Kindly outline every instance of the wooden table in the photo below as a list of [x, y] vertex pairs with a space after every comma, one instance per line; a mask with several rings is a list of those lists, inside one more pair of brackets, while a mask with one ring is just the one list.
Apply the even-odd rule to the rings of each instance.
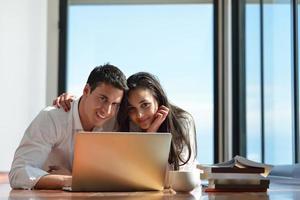
[[121, 192], [113, 193], [105, 192], [107, 193], [93, 192], [86, 193], [78, 192], [74, 193], [54, 190], [12, 190], [9, 185], [7, 175], [6, 173], [0, 173], [0, 199], [21, 200], [52, 200], [71, 199], [76, 200], [85, 199], [94, 200], [98, 199], [113, 200], [121, 199], [128, 200], [207, 200], [261, 200], [295, 200], [300, 199], [300, 183], [297, 185], [272, 183], [272, 180], [271, 183], [270, 188], [267, 193], [253, 193], [249, 192], [239, 193], [208, 193], [202, 192], [201, 188], [197, 188], [190, 193], [177, 193], [177, 194], [158, 192]]

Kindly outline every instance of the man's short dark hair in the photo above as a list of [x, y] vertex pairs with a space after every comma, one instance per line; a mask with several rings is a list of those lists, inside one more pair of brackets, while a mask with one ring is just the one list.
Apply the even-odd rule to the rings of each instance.
[[126, 81], [126, 77], [120, 69], [115, 66], [109, 64], [105, 64], [96, 67], [92, 70], [88, 78], [87, 83], [91, 88], [91, 92], [98, 86], [102, 83], [109, 84], [117, 88], [125, 91], [128, 89]]

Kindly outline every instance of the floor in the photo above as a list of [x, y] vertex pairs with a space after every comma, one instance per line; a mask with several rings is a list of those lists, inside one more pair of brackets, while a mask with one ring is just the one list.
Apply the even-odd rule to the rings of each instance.
[[202, 192], [201, 187], [197, 188], [193, 191], [189, 193], [182, 193], [160, 192], [103, 192], [85, 192], [87, 193], [80, 192], [72, 193], [70, 192], [50, 190], [12, 190], [9, 185], [7, 173], [0, 173], [0, 199], [27, 200], [37, 200], [44, 199], [42, 200], [53, 199], [57, 200], [62, 199], [90, 199], [94, 200], [99, 199], [114, 200], [118, 199], [133, 200], [139, 200], [137, 199], [146, 200], [204, 200], [208, 199], [217, 200], [273, 200], [271, 199], [282, 200], [289, 199], [293, 200], [300, 199], [300, 184], [285, 184], [271, 183], [270, 189], [266, 192], [258, 193], [251, 192], [237, 193], [232, 192], [230, 193], [208, 193]]

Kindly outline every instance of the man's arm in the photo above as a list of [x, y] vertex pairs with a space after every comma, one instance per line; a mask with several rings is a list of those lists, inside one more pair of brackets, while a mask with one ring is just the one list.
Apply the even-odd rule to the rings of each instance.
[[25, 132], [21, 142], [15, 153], [14, 159], [12, 165], [9, 175], [10, 184], [12, 188], [33, 189], [33, 188], [46, 189], [51, 188], [56, 189], [61, 188], [63, 183], [67, 183], [68, 178], [63, 175], [52, 175], [42, 169], [43, 165], [48, 157], [49, 153], [51, 152], [52, 148], [57, 142], [60, 138], [54, 122], [47, 111], [41, 111], [38, 115], [33, 121]]

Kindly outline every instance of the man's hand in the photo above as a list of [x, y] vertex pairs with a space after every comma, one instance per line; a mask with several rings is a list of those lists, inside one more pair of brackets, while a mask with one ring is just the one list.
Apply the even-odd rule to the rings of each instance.
[[168, 107], [161, 105], [163, 106], [160, 106], [154, 117], [154, 119], [152, 123], [148, 129], [147, 128], [147, 132], [157, 132], [157, 131], [166, 118], [169, 112], [169, 108], [166, 108]]
[[71, 172], [65, 168], [64, 168], [57, 166], [49, 166], [49, 170], [48, 172], [52, 175], [62, 175], [61, 178], [63, 179], [63, 183], [62, 187], [67, 187], [71, 186], [72, 180]]
[[40, 178], [36, 185], [35, 184], [35, 189], [41, 189], [56, 190], [60, 190], [64, 187], [68, 187], [71, 186], [72, 180], [72, 176], [68, 175], [64, 175], [48, 174], [50, 175], [46, 175]]
[[64, 176], [63, 179], [63, 187], [61, 188], [66, 187], [71, 187], [72, 183], [72, 176]]
[[49, 166], [49, 168], [48, 173], [52, 174], [61, 175], [71, 175], [71, 173], [68, 169], [60, 167], [61, 166]]
[[36, 185], [35, 184], [35, 189], [62, 189], [63, 187], [67, 187], [71, 186], [72, 180], [71, 172], [68, 170], [64, 168], [58, 167], [60, 166], [49, 166], [48, 174], [49, 173], [51, 173], [40, 178]]
[[54, 100], [53, 101], [53, 105], [59, 108], [62, 107], [66, 112], [70, 110], [71, 106], [71, 102], [76, 98], [74, 95], [66, 93], [62, 93], [61, 95]]

